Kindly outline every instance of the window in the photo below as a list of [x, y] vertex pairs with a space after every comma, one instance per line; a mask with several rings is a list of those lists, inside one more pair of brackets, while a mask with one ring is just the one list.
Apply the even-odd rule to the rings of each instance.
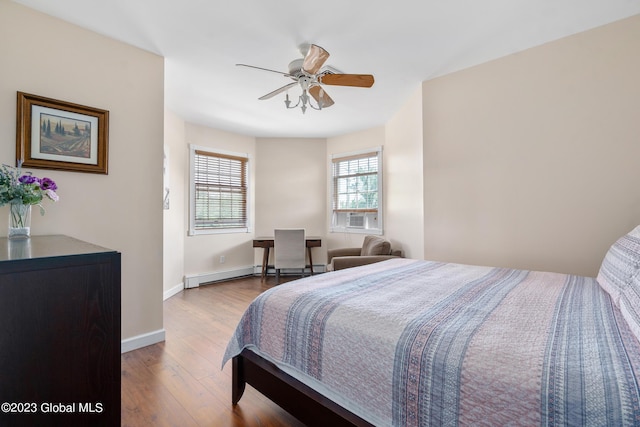
[[331, 186], [332, 200], [331, 231], [376, 234], [382, 234], [382, 212], [381, 208], [382, 192], [382, 148], [377, 148], [360, 152], [335, 155], [331, 158], [332, 180]]
[[190, 203], [190, 224], [189, 235], [215, 233], [248, 232], [247, 206], [248, 192], [248, 155], [224, 152], [213, 152], [201, 147], [190, 146], [190, 166], [191, 180]]

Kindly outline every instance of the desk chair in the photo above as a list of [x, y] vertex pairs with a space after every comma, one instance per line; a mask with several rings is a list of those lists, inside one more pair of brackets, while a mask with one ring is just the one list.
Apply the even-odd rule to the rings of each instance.
[[305, 239], [305, 229], [274, 229], [274, 239], [276, 283], [279, 284], [280, 269], [285, 268], [301, 268], [303, 277], [306, 265], [305, 250], [306, 250]]

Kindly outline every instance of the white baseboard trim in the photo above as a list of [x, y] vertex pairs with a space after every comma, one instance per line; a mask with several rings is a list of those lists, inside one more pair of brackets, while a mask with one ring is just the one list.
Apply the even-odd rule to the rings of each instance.
[[225, 280], [254, 274], [254, 269], [251, 265], [246, 267], [242, 267], [232, 270], [185, 276], [184, 287], [185, 289], [199, 287], [200, 284]]
[[184, 283], [182, 283], [182, 282], [168, 290], [163, 293], [163, 301], [166, 300], [174, 295], [175, 295], [180, 292], [185, 288]]
[[165, 341], [165, 329], [158, 330], [126, 339], [121, 341], [121, 353], [124, 353], [161, 342]]

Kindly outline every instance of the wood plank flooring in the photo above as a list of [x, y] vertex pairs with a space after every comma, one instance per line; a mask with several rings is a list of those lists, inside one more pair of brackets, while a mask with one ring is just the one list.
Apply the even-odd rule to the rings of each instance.
[[236, 408], [231, 405], [231, 362], [221, 369], [221, 363], [225, 348], [244, 310], [258, 294], [275, 285], [275, 278], [268, 278], [263, 284], [258, 278], [250, 277], [184, 290], [164, 302], [164, 327], [166, 331], [165, 342], [122, 354], [122, 426], [173, 426], [188, 427], [207, 426], [224, 427], [228, 426], [295, 427], [304, 425], [249, 386]]

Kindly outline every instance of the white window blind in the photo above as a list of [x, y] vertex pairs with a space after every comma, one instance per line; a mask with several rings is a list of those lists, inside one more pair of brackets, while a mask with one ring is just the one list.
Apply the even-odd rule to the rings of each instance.
[[378, 211], [378, 172], [379, 168], [378, 153], [374, 152], [360, 155], [333, 159], [333, 207], [334, 211], [354, 212], [355, 211]]
[[193, 156], [193, 187], [194, 192], [192, 226], [193, 230], [212, 230], [242, 228], [247, 228], [247, 168], [248, 158], [205, 151], [196, 149]]

